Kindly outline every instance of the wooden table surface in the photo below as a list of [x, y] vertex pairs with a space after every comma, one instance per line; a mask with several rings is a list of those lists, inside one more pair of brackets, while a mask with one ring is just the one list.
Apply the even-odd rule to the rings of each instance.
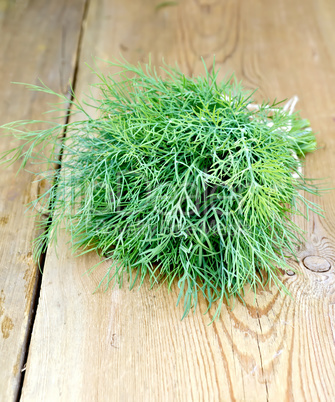
[[[17, 165], [0, 171], [0, 401], [212, 401], [335, 401], [335, 224], [334, 191], [329, 191], [319, 200], [325, 212], [325, 220], [312, 215], [309, 222], [299, 222], [307, 232], [306, 242], [299, 252], [300, 263], [295, 265], [300, 274], [283, 278], [293, 297], [283, 296], [275, 289], [260, 290], [255, 303], [251, 294], [246, 306], [236, 302], [234, 310], [224, 307], [220, 318], [209, 327], [210, 315], [202, 315], [206, 307], [202, 302], [196, 313], [181, 321], [182, 306], [175, 308], [176, 288], [168, 294], [164, 287], [151, 291], [146, 283], [141, 289], [116, 288], [92, 294], [106, 266], [102, 266], [89, 276], [84, 272], [98, 260], [91, 253], [75, 259], [68, 250], [66, 234], [60, 236], [57, 255], [53, 246], [47, 250], [42, 277], [31, 258], [31, 242], [36, 233], [34, 219], [24, 206], [41, 191], [27, 171], [16, 176]], [[155, 64], [177, 62], [186, 74], [202, 73], [201, 55], [209, 66], [215, 53], [222, 77], [233, 70], [247, 88], [258, 88], [257, 97], [273, 100], [299, 95], [298, 108], [318, 133], [318, 151], [306, 157], [305, 175], [325, 179], [334, 186], [335, 176], [335, 2], [331, 0], [182, 0], [163, 2], [159, 0], [0, 0], [0, 124], [20, 119], [40, 119], [52, 99], [44, 94], [32, 92], [10, 81], [37, 83], [38, 77], [56, 91], [66, 93], [70, 81], [81, 98], [95, 78], [84, 63], [92, 63], [92, 56], [108, 60], [122, 53], [130, 62], [147, 61], [149, 52]], [[0, 152], [14, 145], [13, 139], [1, 135]], [[317, 264], [306, 269], [304, 258], [318, 255]], [[104, 71], [109, 70], [107, 64], [97, 60], [98, 66]], [[319, 272], [320, 264], [329, 264], [328, 272]]]

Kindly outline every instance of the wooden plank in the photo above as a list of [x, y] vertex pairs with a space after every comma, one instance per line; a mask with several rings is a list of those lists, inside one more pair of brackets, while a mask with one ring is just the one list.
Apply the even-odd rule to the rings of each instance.
[[[1, 0], [0, 8], [0, 124], [21, 119], [42, 119], [42, 114], [47, 108], [46, 102], [54, 101], [41, 93], [34, 93], [21, 86], [11, 84], [11, 81], [34, 83], [40, 78], [47, 82], [54, 90], [66, 93], [69, 81], [73, 76], [79, 35], [85, 0], [76, 0], [67, 5], [67, 0], [37, 0], [33, 2]], [[6, 170], [0, 168], [0, 329], [0, 400], [5, 402], [16, 400], [20, 387], [22, 363], [25, 357], [35, 291], [38, 281], [38, 270], [31, 257], [31, 241], [35, 235], [34, 220], [31, 213], [25, 213], [27, 203], [36, 197], [39, 190], [36, 185], [31, 183], [32, 175], [28, 173], [15, 174], [20, 165], [16, 164]], [[11, 138], [2, 136], [0, 153], [17, 145]], [[29, 165], [28, 169], [34, 170], [34, 166]]]
[[[92, 294], [104, 270], [102, 266], [90, 276], [82, 274], [98, 260], [93, 254], [74, 259], [68, 251], [65, 234], [60, 240], [58, 258], [52, 248], [48, 252], [38, 311], [33, 333], [22, 397], [24, 401], [47, 400], [102, 400], [140, 401], [235, 400], [242, 401], [331, 400], [335, 398], [334, 280], [334, 211], [331, 192], [320, 200], [326, 212], [325, 221], [313, 216], [308, 224], [303, 223], [308, 231], [307, 241], [300, 251], [301, 261], [297, 268], [300, 274], [283, 278], [294, 298], [281, 296], [275, 289], [260, 292], [255, 304], [251, 295], [246, 307], [237, 302], [233, 311], [223, 307], [221, 318], [211, 326], [207, 326], [211, 316], [203, 316], [205, 305], [181, 322], [182, 307], [175, 308], [176, 288], [168, 295], [164, 287], [150, 292], [146, 283], [140, 290], [110, 289], [105, 293]], [[149, 51], [158, 65], [162, 55], [169, 64], [178, 61], [181, 68], [188, 73], [202, 72], [200, 55], [210, 64], [214, 52], [217, 56], [217, 64], [222, 66], [222, 76], [233, 69], [249, 88], [260, 87], [258, 96], [272, 99], [299, 95], [302, 115], [310, 118], [313, 128], [319, 132], [320, 150], [306, 159], [306, 175], [335, 178], [334, 102], [335, 96], [334, 54], [335, 38], [334, 28], [335, 6], [331, 0], [314, 1], [282, 0], [271, 2], [188, 0], [160, 8], [157, 1], [134, 2], [129, 0], [91, 0], [83, 43], [77, 87], [79, 97], [95, 77], [82, 65], [92, 54], [104, 58], [116, 57], [121, 50], [129, 61], [146, 60]], [[332, 268], [326, 272], [315, 272], [303, 266], [303, 259], [311, 254], [326, 259]], [[311, 268], [321, 259], [304, 262]], [[99, 62], [99, 67], [106, 70], [107, 66]]]

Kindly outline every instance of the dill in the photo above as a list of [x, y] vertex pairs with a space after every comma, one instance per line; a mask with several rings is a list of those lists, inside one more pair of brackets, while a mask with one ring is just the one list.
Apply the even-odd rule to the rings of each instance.
[[[309, 122], [280, 103], [254, 105], [252, 97], [233, 77], [219, 84], [215, 67], [202, 76], [189, 78], [175, 68], [163, 67], [160, 75], [151, 65], [132, 65], [125, 61], [111, 63], [120, 73], [106, 76], [97, 71], [100, 98], [90, 96], [88, 102], [80, 103], [73, 94], [70, 113], [64, 108], [64, 114], [72, 114], [66, 123], [48, 122], [47, 128], [39, 131], [28, 129], [35, 121], [18, 121], [1, 126], [20, 141], [18, 146], [2, 155], [2, 161], [6, 163], [21, 161], [20, 169], [25, 168], [28, 160], [49, 166], [42, 173], [43, 180], [49, 180], [50, 188], [31, 204], [41, 205], [50, 216], [50, 226], [34, 241], [34, 257], [36, 261], [51, 243], [56, 240], [60, 227], [65, 227], [71, 235], [71, 247], [77, 253], [96, 251], [103, 261], [107, 259], [111, 263], [100, 284], [118, 283], [122, 285], [125, 272], [132, 287], [148, 276], [152, 284], [166, 282], [169, 289], [176, 280], [180, 291], [177, 302], [183, 301], [185, 315], [197, 306], [199, 292], [208, 301], [208, 310], [214, 302], [218, 302], [215, 316], [219, 315], [222, 302], [233, 297], [243, 298], [245, 285], [249, 284], [253, 291], [267, 283], [273, 283], [281, 289], [286, 290], [281, 280], [281, 270], [289, 269], [287, 258], [296, 258], [296, 250], [303, 237], [303, 231], [294, 222], [294, 215], [308, 216], [309, 211], [322, 212], [318, 206], [304, 198], [303, 193], [319, 194], [316, 186], [302, 175], [302, 157], [316, 148], [315, 136], [309, 127]], [[70, 102], [67, 96], [57, 94], [43, 84], [29, 88], [58, 96], [65, 106]], [[61, 169], [56, 171], [52, 168], [61, 163]], [[89, 113], [94, 107], [94, 117]], [[65, 131], [67, 136], [59, 141]]]

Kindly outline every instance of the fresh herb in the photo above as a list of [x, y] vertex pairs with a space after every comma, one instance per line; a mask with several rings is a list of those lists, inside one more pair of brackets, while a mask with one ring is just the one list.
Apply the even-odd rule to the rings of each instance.
[[[83, 253], [95, 251], [111, 263], [100, 283], [108, 285], [112, 281], [121, 285], [126, 272], [131, 287], [149, 277], [152, 285], [166, 281], [169, 289], [174, 281], [178, 281], [179, 292], [178, 303], [183, 299], [185, 315], [197, 305], [199, 292], [207, 299], [209, 308], [217, 301], [215, 317], [220, 313], [222, 302], [236, 296], [243, 299], [246, 283], [255, 291], [257, 286], [272, 283], [285, 291], [280, 272], [289, 268], [287, 258], [296, 258], [296, 249], [302, 240], [303, 232], [293, 221], [294, 214], [307, 217], [310, 210], [320, 213], [320, 207], [303, 197], [303, 192], [318, 194], [316, 187], [301, 174], [301, 157], [316, 148], [315, 137], [307, 121], [278, 103], [254, 105], [251, 94], [244, 91], [233, 77], [219, 84], [214, 66], [210, 73], [206, 68], [204, 76], [189, 78], [176, 69], [165, 67], [159, 73], [149, 65], [136, 65], [118, 61], [110, 63], [121, 71], [111, 77], [95, 72], [99, 79], [100, 98], [91, 97], [83, 106], [74, 96], [70, 102], [67, 96], [56, 94], [45, 86], [30, 86], [31, 89], [57, 95], [65, 105], [71, 104], [70, 118], [64, 123], [51, 122], [46, 129], [26, 131], [35, 121], [15, 122], [2, 126], [24, 143], [3, 155], [2, 159], [10, 163], [20, 159], [22, 169], [29, 160], [49, 166], [37, 180], [48, 179], [52, 187], [33, 202], [34, 206], [43, 204], [50, 217], [47, 229], [34, 242], [34, 256], [36, 261], [56, 237], [62, 225], [70, 232], [72, 250]], [[54, 164], [62, 166], [55, 173]]]

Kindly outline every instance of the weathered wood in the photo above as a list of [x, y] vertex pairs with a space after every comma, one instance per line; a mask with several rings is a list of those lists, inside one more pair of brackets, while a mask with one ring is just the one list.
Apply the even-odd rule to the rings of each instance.
[[[73, 76], [79, 34], [85, 1], [75, 0], [69, 6], [67, 0], [38, 0], [33, 2], [1, 0], [0, 8], [0, 124], [21, 119], [42, 119], [42, 114], [47, 108], [46, 102], [55, 100], [40, 93], [34, 93], [21, 86], [11, 84], [11, 81], [34, 83], [40, 78], [47, 82], [54, 90], [66, 93], [69, 81]], [[29, 336], [31, 316], [35, 291], [38, 280], [37, 267], [32, 261], [31, 242], [35, 234], [33, 213], [25, 213], [27, 203], [37, 196], [38, 185], [32, 183], [32, 176], [28, 173], [22, 173], [16, 177], [18, 163], [5, 170], [0, 168], [0, 330], [0, 400], [6, 402], [16, 400], [20, 388], [21, 370]], [[1, 135], [0, 153], [17, 145], [11, 138]], [[34, 165], [29, 165], [27, 169], [34, 169]]]
[[[74, 259], [68, 251], [65, 235], [60, 237], [58, 259], [53, 248], [48, 251], [39, 305], [33, 333], [22, 397], [24, 401], [47, 400], [100, 400], [144, 401], [233, 400], [243, 401], [330, 400], [335, 399], [335, 342], [334, 211], [331, 192], [319, 199], [325, 210], [326, 220], [311, 215], [310, 223], [301, 222], [308, 232], [306, 244], [300, 249], [301, 264], [293, 266], [299, 274], [290, 273], [283, 279], [294, 297], [280, 295], [276, 289], [260, 291], [256, 303], [250, 294], [246, 306], [237, 302], [233, 311], [224, 306], [220, 319], [207, 327], [212, 315], [202, 316], [206, 306], [202, 302], [198, 311], [181, 322], [182, 307], [175, 308], [176, 288], [169, 295], [164, 287], [151, 292], [146, 283], [140, 290], [112, 289], [92, 295], [104, 269], [102, 265], [89, 277], [83, 273], [98, 260], [92, 254]], [[307, 157], [305, 172], [310, 176], [335, 178], [334, 142], [335, 120], [334, 110], [335, 88], [334, 62], [335, 32], [333, 27], [335, 4], [329, 0], [316, 1], [280, 0], [275, 2], [253, 1], [185, 1], [164, 6], [150, 0], [139, 2], [127, 0], [91, 0], [83, 42], [77, 86], [79, 97], [94, 78], [82, 63], [94, 55], [104, 58], [110, 58], [122, 52], [129, 61], [145, 60], [150, 51], [157, 65], [163, 55], [168, 63], [176, 61], [186, 73], [202, 72], [201, 55], [209, 65], [215, 52], [217, 64], [222, 67], [221, 76], [233, 70], [248, 88], [259, 87], [258, 98], [282, 99], [298, 93], [301, 100], [298, 106], [319, 133], [320, 150]], [[326, 273], [304, 268], [303, 260], [312, 255], [326, 259], [331, 267]], [[105, 71], [108, 67], [99, 62], [99, 67]]]

